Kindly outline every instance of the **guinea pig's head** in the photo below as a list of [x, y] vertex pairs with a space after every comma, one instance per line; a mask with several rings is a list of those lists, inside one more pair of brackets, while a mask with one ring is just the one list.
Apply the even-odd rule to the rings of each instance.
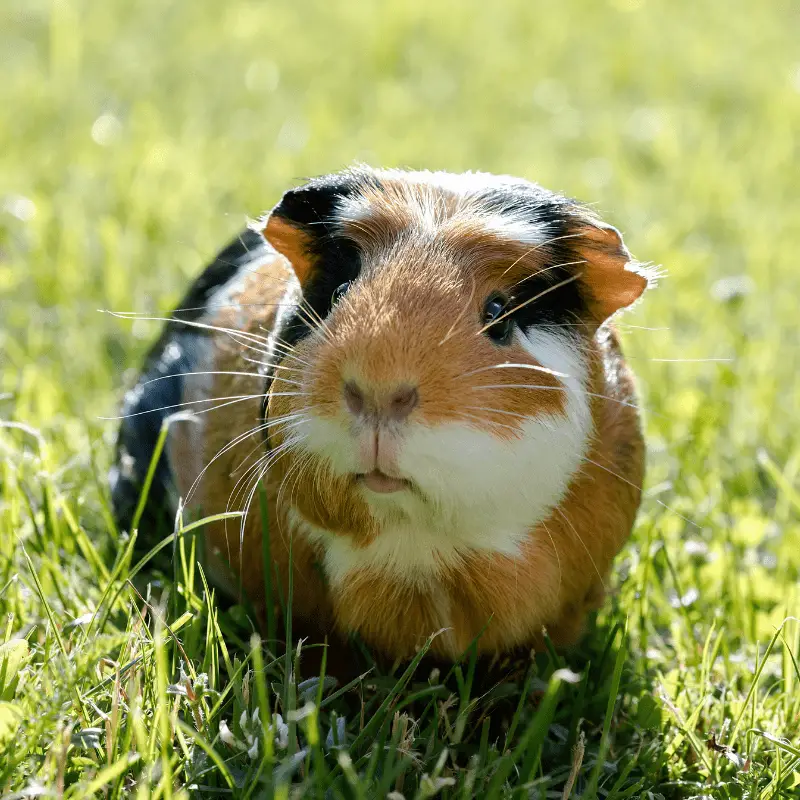
[[[315, 180], [287, 194], [259, 226], [267, 240], [291, 262], [300, 284], [279, 316], [266, 408], [271, 469], [280, 486], [279, 499], [320, 535], [348, 537], [358, 547], [403, 529], [433, 529], [443, 547], [488, 547], [507, 552], [559, 502], [586, 453], [593, 431], [589, 381], [599, 328], [612, 314], [636, 301], [647, 285], [647, 272], [632, 260], [617, 231], [574, 202], [523, 180], [491, 175], [388, 171], [361, 168]], [[414, 547], [412, 539], [394, 542], [394, 548]]]

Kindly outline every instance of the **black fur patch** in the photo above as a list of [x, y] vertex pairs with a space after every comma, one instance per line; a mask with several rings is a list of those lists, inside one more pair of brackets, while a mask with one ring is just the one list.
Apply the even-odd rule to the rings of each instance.
[[531, 224], [541, 228], [549, 243], [537, 246], [546, 270], [519, 283], [513, 290], [510, 307], [520, 307], [513, 315], [515, 321], [523, 330], [535, 326], [573, 327], [582, 323], [587, 306], [580, 281], [572, 279], [581, 272], [580, 257], [574, 249], [575, 217], [576, 203], [534, 184], [521, 181], [515, 182], [504, 180], [477, 195], [488, 210], [501, 215], [513, 215], [514, 219], [526, 218]]
[[[272, 213], [299, 228], [308, 235], [311, 242], [309, 256], [313, 266], [312, 273], [303, 285], [303, 300], [323, 320], [330, 311], [333, 294], [338, 287], [357, 278], [361, 268], [360, 252], [355, 242], [341, 234], [336, 227], [336, 209], [341, 199], [352, 196], [365, 186], [379, 184], [376, 177], [365, 171], [352, 171], [314, 179], [300, 188], [287, 192]], [[281, 341], [291, 346], [310, 333], [315, 324], [314, 315], [300, 309], [288, 317], [280, 333]]]
[[[181, 402], [184, 381], [181, 376], [196, 370], [197, 350], [209, 333], [181, 323], [201, 320], [214, 293], [254, 261], [264, 257], [270, 250], [263, 237], [257, 232], [246, 230], [218, 254], [191, 286], [147, 356], [137, 383], [126, 395], [121, 413], [125, 415], [119, 430], [115, 462], [110, 473], [113, 511], [118, 527], [129, 531], [164, 418], [181, 409], [174, 407]], [[169, 503], [169, 494], [173, 481], [166, 453], [162, 453], [157, 466], [141, 525], [140, 543], [145, 546], [172, 531], [174, 510]], [[166, 378], [149, 383], [153, 378]]]

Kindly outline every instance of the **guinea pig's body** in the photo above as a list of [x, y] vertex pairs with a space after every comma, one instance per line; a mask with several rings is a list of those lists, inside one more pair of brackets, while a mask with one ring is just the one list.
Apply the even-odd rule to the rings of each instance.
[[579, 636], [587, 611], [601, 604], [608, 566], [630, 533], [640, 500], [644, 451], [632, 381], [608, 317], [636, 300], [647, 285], [647, 271], [631, 260], [617, 232], [574, 203], [525, 181], [480, 174], [459, 175], [357, 169], [313, 181], [285, 195], [273, 212], [227, 248], [196, 282], [152, 352], [139, 383], [128, 395], [112, 485], [119, 524], [128, 526], [162, 419], [177, 408], [204, 412], [172, 423], [149, 503], [173, 512], [180, 497], [194, 516], [246, 510], [245, 517], [206, 526], [205, 567], [217, 583], [234, 593], [240, 585], [257, 608], [264, 605], [261, 490], [266, 488], [272, 585], [286, 591], [292, 564], [293, 615], [323, 632], [355, 633], [388, 657], [408, 657], [434, 631], [433, 654], [454, 659], [478, 636], [478, 651], [492, 653], [541, 644], [543, 628], [556, 644], [570, 644]]

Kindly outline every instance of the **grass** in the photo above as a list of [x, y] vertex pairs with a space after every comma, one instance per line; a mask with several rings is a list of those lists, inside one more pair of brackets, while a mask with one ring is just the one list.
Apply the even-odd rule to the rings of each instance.
[[[800, 589], [800, 480], [798, 316], [800, 61], [796, 50], [797, 8], [788, 2], [630, 0], [322, 2], [7, 0], [0, 5], [0, 735], [0, 796], [196, 797], [429, 798], [786, 798], [800, 796]], [[145, 564], [134, 582], [133, 543], [113, 529], [104, 478], [116, 429], [107, 421], [158, 325], [120, 322], [97, 309], [164, 312], [219, 245], [300, 178], [338, 168], [358, 159], [378, 164], [518, 173], [593, 203], [622, 229], [635, 255], [664, 265], [669, 276], [623, 324], [625, 345], [642, 384], [649, 442], [648, 492], [631, 542], [617, 561], [608, 602], [578, 649], [488, 673], [468, 657], [449, 672], [405, 665], [387, 674], [376, 669], [349, 687], [304, 674], [299, 643], [285, 657], [253, 636], [244, 608], [219, 606], [193, 559], [193, 530], [181, 532], [173, 574], [161, 575]]]

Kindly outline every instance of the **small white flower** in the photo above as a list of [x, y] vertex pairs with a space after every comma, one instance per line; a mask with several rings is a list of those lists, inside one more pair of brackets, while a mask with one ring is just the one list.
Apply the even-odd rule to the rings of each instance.
[[280, 749], [286, 749], [288, 746], [288, 738], [289, 728], [284, 722], [281, 714], [273, 714], [273, 729], [275, 732], [275, 740], [276, 746]]
[[226, 721], [224, 719], [220, 721], [219, 730], [220, 739], [226, 744], [233, 747], [241, 745], [230, 730]]
[[[259, 710], [257, 707], [249, 717], [247, 711], [243, 711], [238, 722], [245, 740], [241, 741], [233, 734], [226, 720], [220, 720], [219, 731], [220, 740], [227, 745], [241, 751], [246, 751], [250, 759], [254, 760], [258, 758], [261, 729], [259, 717]], [[274, 736], [275, 746], [279, 749], [285, 750], [288, 746], [288, 736], [289, 730], [288, 725], [284, 723], [282, 716], [276, 713], [273, 717], [272, 723], [269, 727], [270, 733]]]

